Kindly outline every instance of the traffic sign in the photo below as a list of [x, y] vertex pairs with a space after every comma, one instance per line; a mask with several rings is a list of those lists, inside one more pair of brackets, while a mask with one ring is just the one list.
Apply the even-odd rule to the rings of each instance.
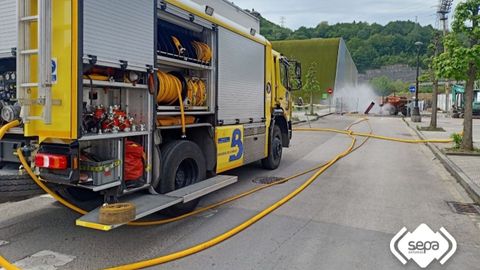
[[327, 93], [331, 95], [332, 93], [333, 95], [333, 89], [332, 88], [328, 88], [327, 91]]
[[416, 87], [415, 86], [411, 86], [410, 85], [409, 90], [411, 93], [415, 93], [416, 91]]

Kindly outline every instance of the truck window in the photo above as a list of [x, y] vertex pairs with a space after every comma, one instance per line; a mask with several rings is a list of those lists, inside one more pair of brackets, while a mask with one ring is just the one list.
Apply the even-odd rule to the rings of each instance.
[[288, 66], [284, 63], [281, 60], [280, 62], [280, 77], [282, 84], [286, 89], [290, 89], [289, 81], [288, 70]]

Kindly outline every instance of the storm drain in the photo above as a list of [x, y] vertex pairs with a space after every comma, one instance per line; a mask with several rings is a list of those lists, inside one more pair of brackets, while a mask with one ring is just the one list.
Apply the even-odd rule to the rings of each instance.
[[266, 177], [258, 177], [252, 180], [253, 183], [262, 184], [270, 184], [282, 181], [285, 178], [280, 177], [268, 176]]
[[455, 213], [469, 215], [473, 214], [476, 215], [480, 215], [480, 206], [474, 203], [462, 203], [449, 201], [447, 203]]

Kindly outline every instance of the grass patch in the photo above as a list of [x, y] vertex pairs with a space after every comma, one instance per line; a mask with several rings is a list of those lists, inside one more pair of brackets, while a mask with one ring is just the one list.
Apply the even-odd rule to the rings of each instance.
[[473, 149], [475, 150], [469, 151], [468, 151], [459, 147], [450, 147], [452, 148], [447, 148], [443, 149], [443, 152], [447, 155], [455, 155], [474, 156], [480, 156], [480, 149], [476, 148]]
[[453, 133], [452, 135], [451, 133], [451, 137], [453, 141], [455, 146], [453, 147], [456, 149], [461, 149], [461, 145], [462, 145], [463, 138], [462, 134], [457, 133]]
[[448, 155], [457, 155], [476, 156], [480, 156], [480, 149], [476, 148], [470, 151], [462, 148], [463, 135], [458, 133], [457, 133], [450, 134], [454, 144], [454, 146], [450, 148], [446, 148], [444, 149], [444, 153]]

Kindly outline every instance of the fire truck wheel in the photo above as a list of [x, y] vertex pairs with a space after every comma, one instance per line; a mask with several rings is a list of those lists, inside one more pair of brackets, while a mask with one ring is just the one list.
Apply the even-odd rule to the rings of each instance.
[[42, 194], [43, 192], [35, 183], [30, 177], [29, 175], [20, 175], [14, 171], [10, 174], [0, 174], [0, 199], [10, 199], [14, 200], [36, 195]]
[[262, 164], [265, 169], [273, 170], [277, 168], [280, 164], [282, 156], [282, 135], [281, 130], [279, 126], [275, 125], [273, 129], [273, 131], [269, 144], [269, 152], [267, 158], [263, 159], [262, 160]]
[[[162, 194], [170, 192], [204, 180], [206, 177], [206, 163], [204, 155], [198, 145], [190, 141], [173, 141], [163, 146], [161, 151], [162, 155], [162, 165], [161, 178], [158, 186], [154, 189], [158, 192]], [[165, 214], [172, 216], [176, 216], [184, 214], [194, 210], [198, 203], [199, 199], [187, 203], [175, 205], [165, 210]]]

